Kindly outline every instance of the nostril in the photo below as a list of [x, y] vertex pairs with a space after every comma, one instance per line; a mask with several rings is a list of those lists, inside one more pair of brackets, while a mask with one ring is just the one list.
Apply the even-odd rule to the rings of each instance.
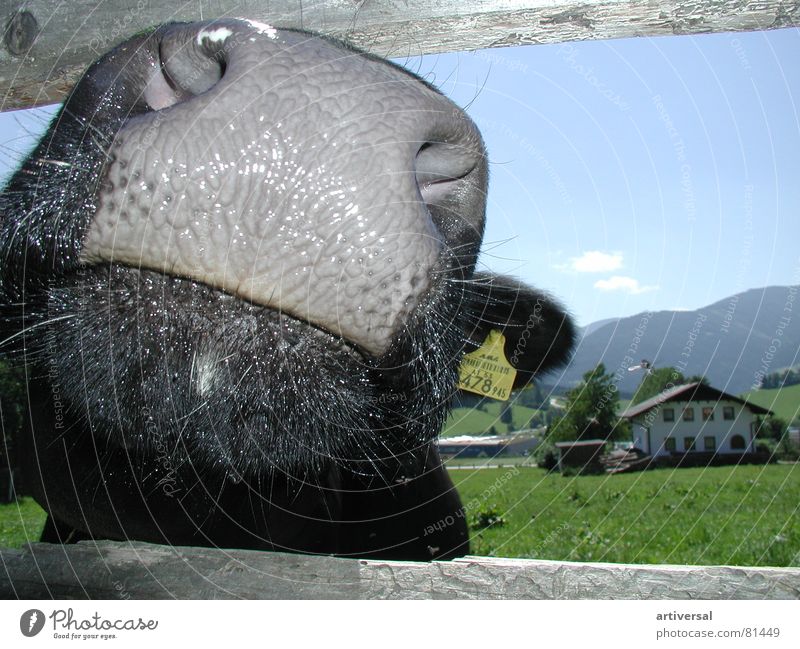
[[446, 197], [454, 188], [456, 182], [469, 174], [477, 165], [474, 153], [470, 148], [461, 145], [439, 142], [425, 142], [418, 150], [415, 161], [415, 171], [417, 183], [423, 199], [426, 203], [436, 203]]
[[162, 70], [167, 83], [179, 93], [194, 96], [204, 93], [213, 87], [224, 76], [226, 65], [225, 50], [217, 47], [205, 45], [205, 40], [201, 46], [194, 41], [179, 44], [172, 41], [165, 40], [161, 45], [159, 52]]
[[227, 52], [222, 42], [206, 38], [194, 38], [193, 34], [183, 29], [175, 32], [166, 34], [158, 46], [158, 69], [148, 83], [145, 93], [145, 99], [151, 108], [159, 110], [187, 100], [208, 91], [216, 85], [224, 75], [227, 67]]

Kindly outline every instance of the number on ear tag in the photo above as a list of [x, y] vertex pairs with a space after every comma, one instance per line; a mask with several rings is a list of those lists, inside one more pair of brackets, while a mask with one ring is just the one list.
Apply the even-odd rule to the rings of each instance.
[[516, 371], [506, 358], [504, 352], [505, 338], [499, 330], [491, 330], [481, 347], [475, 351], [465, 355], [460, 366], [458, 388], [502, 401], [508, 400], [514, 383]]

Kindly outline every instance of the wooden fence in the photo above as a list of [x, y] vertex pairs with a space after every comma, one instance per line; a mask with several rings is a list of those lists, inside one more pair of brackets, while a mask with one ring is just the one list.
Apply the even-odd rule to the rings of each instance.
[[401, 57], [437, 52], [592, 39], [770, 29], [800, 24], [800, 2], [777, 0], [545, 0], [254, 0], [244, 3], [239, 0], [197, 0], [193, 2], [168, 3], [155, 0], [77, 0], [55, 3], [51, 0], [1, 1], [0, 16], [6, 27], [0, 55], [0, 110], [9, 110], [60, 101], [88, 64], [115, 44], [139, 30], [165, 21], [209, 19], [241, 15], [281, 27], [300, 27], [336, 36], [379, 55]]
[[118, 599], [177, 598], [205, 599], [232, 598], [298, 599], [302, 598], [335, 599], [722, 599], [800, 599], [800, 568], [755, 568], [608, 564], [469, 557], [449, 562], [426, 563], [351, 559], [251, 551], [160, 546], [138, 543], [84, 542], [69, 546], [33, 544], [25, 550], [0, 550], [0, 598]]
[[[75, 0], [58, 4], [48, 0], [0, 1], [0, 18], [6, 22], [0, 55], [0, 109], [9, 110], [60, 101], [84, 69], [97, 56], [136, 31], [164, 21], [208, 19], [242, 13], [245, 5], [247, 17], [283, 27], [299, 27], [333, 35], [380, 55], [398, 57], [435, 52], [590, 39], [769, 29], [800, 25], [800, 3], [775, 0], [647, 0], [383, 0], [270, 1], [206, 0], [174, 4], [143, 0]], [[0, 550], [0, 597], [9, 598], [307, 598], [540, 598], [544, 599], [733, 598], [800, 598], [800, 569], [666, 566], [594, 564], [470, 557], [451, 562], [411, 563], [122, 543], [100, 542], [66, 546], [34, 544], [23, 550]]]

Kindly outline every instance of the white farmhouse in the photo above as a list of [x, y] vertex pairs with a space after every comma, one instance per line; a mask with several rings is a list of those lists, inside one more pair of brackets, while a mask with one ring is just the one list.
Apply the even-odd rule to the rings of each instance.
[[739, 455], [755, 451], [756, 415], [773, 415], [771, 411], [701, 383], [692, 383], [671, 388], [652, 398], [628, 408], [621, 416], [631, 421], [634, 446], [654, 457], [701, 453], [717, 455], [732, 454]]

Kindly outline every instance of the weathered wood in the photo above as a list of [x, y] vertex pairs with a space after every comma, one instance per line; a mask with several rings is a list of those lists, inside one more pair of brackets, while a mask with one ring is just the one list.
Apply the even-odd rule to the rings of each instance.
[[469, 557], [455, 561], [424, 563], [347, 559], [249, 551], [170, 547], [137, 543], [85, 542], [70, 546], [33, 544], [25, 550], [0, 550], [0, 598], [91, 598], [118, 599], [181, 598], [204, 599], [233, 598], [299, 599], [304, 598], [341, 599], [795, 599], [800, 598], [800, 569], [594, 564], [549, 561]]
[[207, 19], [233, 15], [244, 16], [279, 26], [304, 28], [339, 37], [382, 56], [402, 57], [436, 52], [591, 39], [769, 29], [800, 24], [800, 2], [776, 0], [649, 0], [411, 0], [400, 2], [396, 0], [270, 0], [199, 0], [177, 3], [161, 3], [150, 0], [73, 0], [56, 4], [48, 0], [1, 0], [0, 17], [8, 28], [0, 50], [0, 111], [61, 101], [87, 65], [110, 47], [139, 30], [167, 21]]

